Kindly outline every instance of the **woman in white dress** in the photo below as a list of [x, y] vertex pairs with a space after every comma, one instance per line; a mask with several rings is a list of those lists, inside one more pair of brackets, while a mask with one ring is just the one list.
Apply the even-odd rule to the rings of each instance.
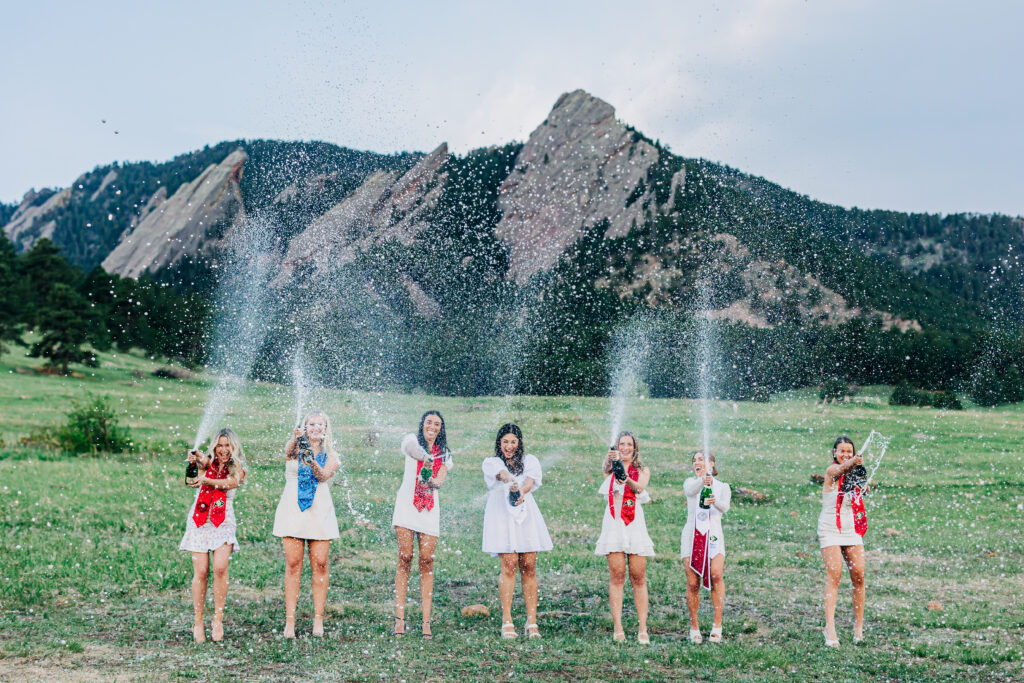
[[[692, 643], [701, 643], [703, 639], [699, 628], [698, 615], [701, 587], [710, 588], [714, 617], [713, 627], [710, 632], [709, 640], [714, 643], [722, 642], [722, 620], [725, 594], [724, 577], [725, 546], [721, 517], [729, 510], [731, 501], [731, 489], [729, 485], [717, 479], [718, 472], [714, 454], [698, 452], [691, 458], [695, 475], [684, 482], [684, 490], [688, 505], [688, 514], [681, 538], [681, 555], [685, 563], [687, 578], [687, 605], [691, 622], [689, 638]], [[702, 494], [705, 488], [710, 488], [710, 495], [706, 497]]]
[[498, 582], [503, 621], [501, 632], [503, 638], [515, 638], [517, 634], [510, 615], [517, 570], [521, 573], [523, 594], [527, 612], [526, 633], [529, 638], [541, 637], [536, 621], [538, 594], [536, 567], [537, 552], [551, 550], [553, 546], [542, 515], [533, 495], [542, 483], [541, 465], [535, 456], [524, 453], [522, 432], [517, 425], [509, 423], [502, 426], [497, 433], [494, 456], [486, 458], [482, 465], [484, 480], [489, 492], [485, 510], [482, 550], [500, 558], [501, 570]]
[[400, 449], [404, 459], [404, 472], [402, 484], [397, 494], [392, 522], [398, 541], [398, 563], [395, 579], [396, 608], [393, 635], [400, 636], [405, 635], [405, 611], [407, 591], [414, 550], [414, 537], [418, 537], [420, 585], [422, 612], [422, 634], [424, 638], [432, 638], [430, 623], [432, 603], [434, 554], [439, 534], [439, 490], [454, 462], [447, 444], [444, 420], [438, 411], [430, 410], [422, 416], [417, 434], [407, 434], [402, 440]]
[[622, 619], [625, 580], [627, 565], [639, 622], [637, 639], [640, 644], [649, 644], [650, 640], [647, 632], [648, 594], [646, 579], [647, 558], [655, 555], [653, 545], [647, 530], [642, 505], [651, 499], [646, 490], [650, 477], [650, 470], [640, 462], [637, 439], [629, 431], [621, 433], [614, 448], [609, 450], [602, 468], [606, 477], [598, 492], [607, 502], [603, 517], [601, 534], [594, 554], [606, 556], [609, 572], [609, 599], [613, 622], [613, 639], [618, 642], [625, 641]]
[[335, 449], [329, 419], [323, 412], [316, 411], [307, 415], [285, 446], [286, 465], [285, 472], [285, 485], [276, 510], [273, 534], [282, 538], [286, 565], [285, 580], [286, 622], [283, 635], [287, 638], [295, 638], [295, 613], [299, 594], [304, 552], [307, 547], [311, 569], [314, 609], [313, 636], [322, 636], [324, 632], [323, 621], [329, 582], [328, 556], [330, 540], [340, 538], [329, 482], [341, 463]]
[[862, 495], [869, 489], [862, 458], [857, 455], [852, 441], [844, 436], [835, 441], [832, 452], [833, 464], [826, 469], [822, 492], [822, 507], [818, 523], [818, 533], [821, 552], [826, 572], [824, 599], [826, 646], [839, 647], [834, 618], [843, 562], [847, 564], [853, 586], [852, 597], [855, 620], [853, 641], [858, 643], [863, 637], [863, 621], [866, 596], [865, 579], [865, 556], [862, 537], [866, 531], [867, 522]]
[[221, 429], [215, 437], [212, 457], [199, 450], [188, 452], [188, 464], [198, 466], [200, 474], [194, 470], [195, 478], [187, 477], [186, 484], [198, 490], [186, 522], [186, 530], [178, 550], [191, 552], [194, 574], [191, 588], [194, 610], [193, 634], [195, 642], [205, 642], [204, 609], [212, 554], [213, 575], [213, 593], [215, 613], [211, 623], [212, 640], [219, 641], [223, 639], [223, 617], [228, 587], [228, 570], [231, 553], [239, 549], [233, 500], [238, 487], [244, 480], [247, 470], [243, 451], [237, 436], [231, 429]]

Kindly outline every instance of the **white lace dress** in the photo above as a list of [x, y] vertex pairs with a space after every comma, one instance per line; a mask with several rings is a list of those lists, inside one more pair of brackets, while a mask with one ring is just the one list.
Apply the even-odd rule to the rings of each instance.
[[[623, 553], [651, 557], [655, 556], [653, 544], [646, 527], [643, 504], [652, 500], [646, 489], [635, 497], [635, 517], [628, 526], [621, 519], [621, 497], [625, 489], [625, 483], [614, 481], [613, 475], [608, 475], [598, 491], [605, 503], [601, 534], [597, 542], [595, 554], [603, 556], [613, 553]], [[610, 485], [615, 486], [615, 494], [618, 501], [614, 518], [607, 504]]]
[[[511, 474], [501, 459], [492, 456], [485, 459], [482, 465], [484, 480], [489, 492], [485, 508], [482, 550], [495, 556], [506, 553], [526, 553], [552, 550], [553, 545], [540, 510], [534, 498], [534, 493], [541, 487], [542, 473], [539, 461], [535, 456], [527, 454], [524, 458], [524, 472], [517, 476]], [[522, 487], [527, 477], [534, 480], [533, 488], [525, 496], [525, 502], [517, 506], [509, 505], [508, 492], [511, 485], [497, 479], [497, 474], [502, 471], [508, 473]]]

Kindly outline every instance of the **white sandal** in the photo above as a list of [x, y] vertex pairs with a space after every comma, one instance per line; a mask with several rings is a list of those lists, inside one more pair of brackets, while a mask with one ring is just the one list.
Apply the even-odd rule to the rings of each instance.
[[709, 637], [709, 642], [714, 643], [722, 643], [722, 627], [718, 627], [713, 627], [710, 632]]
[[535, 623], [533, 624], [526, 624], [524, 629], [525, 635], [529, 638], [541, 638], [541, 634], [539, 630], [539, 626]]
[[834, 648], [838, 648], [840, 644], [838, 638], [834, 640], [829, 640], [826, 632], [824, 636], [825, 638], [825, 643], [826, 647]]
[[501, 628], [501, 637], [505, 639], [515, 639], [518, 635], [515, 628], [514, 624], [511, 622], [504, 622]]
[[690, 629], [689, 634], [689, 639], [691, 643], [696, 644], [701, 644], [703, 641], [703, 637], [698, 629]]

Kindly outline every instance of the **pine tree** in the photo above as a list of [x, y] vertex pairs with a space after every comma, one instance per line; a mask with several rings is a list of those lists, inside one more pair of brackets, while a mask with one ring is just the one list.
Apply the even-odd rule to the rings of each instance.
[[82, 345], [87, 342], [94, 327], [90, 309], [87, 300], [66, 284], [56, 283], [52, 287], [44, 307], [38, 310], [36, 317], [36, 330], [42, 337], [32, 345], [30, 353], [31, 357], [42, 357], [48, 360], [48, 365], [55, 368], [59, 367], [62, 374], [67, 375], [69, 363], [79, 363], [93, 367], [98, 364], [94, 354], [90, 351], [82, 349]]
[[9, 342], [17, 344], [24, 344], [21, 337], [23, 330], [21, 318], [23, 314], [22, 307], [23, 294], [17, 271], [17, 259], [13, 244], [0, 229], [0, 354], [4, 353]]

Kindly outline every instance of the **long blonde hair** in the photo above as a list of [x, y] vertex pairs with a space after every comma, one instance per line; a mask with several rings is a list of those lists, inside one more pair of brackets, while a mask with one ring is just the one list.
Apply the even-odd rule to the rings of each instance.
[[214, 463], [216, 460], [216, 447], [221, 437], [225, 437], [228, 441], [229, 457], [227, 465], [228, 472], [232, 476], [239, 476], [239, 469], [240, 473], [239, 485], [243, 482], [248, 472], [247, 464], [242, 446], [236, 433], [231, 428], [223, 428], [217, 432], [212, 441], [211, 448]]
[[[631, 464], [636, 467], [638, 471], [644, 470], [644, 466], [640, 460], [639, 451], [639, 445], [636, 437], [631, 431], [621, 431], [615, 442], [616, 448], [623, 437], [629, 437], [632, 441], [634, 448]], [[611, 473], [611, 464], [612, 460], [610, 456], [606, 456], [605, 461], [603, 466], [603, 470], [606, 475]]]
[[338, 457], [334, 442], [330, 419], [326, 413], [320, 410], [313, 410], [304, 417], [300, 426], [301, 428], [305, 429], [309, 420], [313, 417], [322, 417], [325, 422], [325, 428], [322, 447], [330, 456]]

